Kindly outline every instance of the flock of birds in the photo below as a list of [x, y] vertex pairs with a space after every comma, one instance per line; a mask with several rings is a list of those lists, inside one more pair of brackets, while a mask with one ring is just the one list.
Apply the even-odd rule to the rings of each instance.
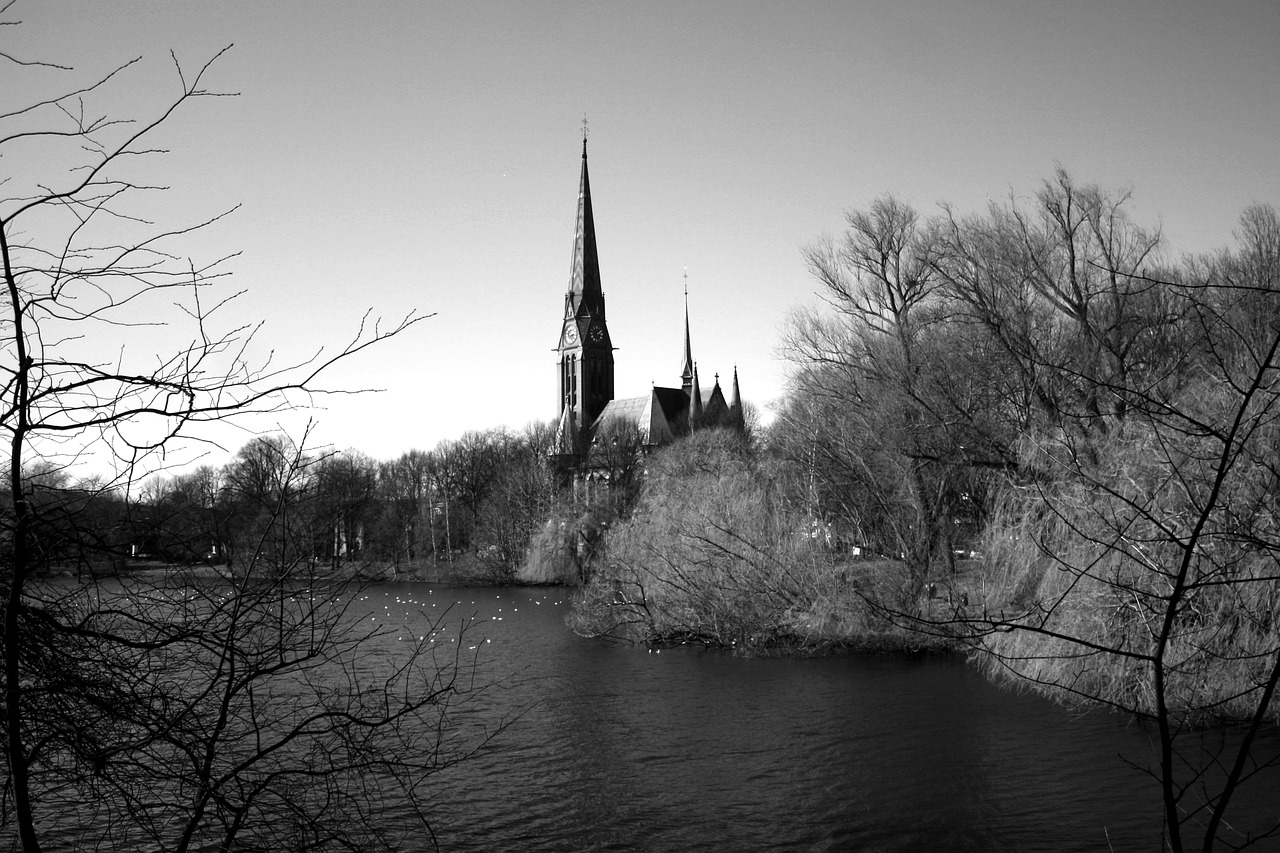
[[[444, 622], [443, 618], [431, 619], [427, 605], [441, 615], [455, 609], [468, 606], [476, 608], [478, 599], [463, 600], [453, 599], [448, 594], [440, 596], [440, 600], [417, 599], [388, 593], [386, 602], [382, 606], [382, 613], [372, 612], [368, 617], [371, 622], [384, 625], [397, 625], [408, 631], [415, 620], [414, 616], [425, 616], [431, 629], [427, 634], [401, 633], [396, 635], [396, 640], [402, 642], [431, 642], [444, 641], [445, 627], [436, 627]], [[462, 620], [463, 629], [469, 629], [485, 622], [502, 622], [505, 618], [504, 613], [514, 614], [520, 611], [513, 601], [511, 607], [497, 607], [496, 611], [486, 617], [481, 617], [478, 609]], [[556, 607], [567, 603], [565, 599], [531, 598], [526, 600], [534, 606], [546, 605]], [[371, 599], [370, 593], [359, 596], [358, 601], [365, 602]], [[434, 598], [435, 589], [429, 587], [426, 591], [428, 598]], [[448, 636], [449, 643], [458, 643], [459, 636]], [[502, 601], [504, 596], [500, 593], [493, 596], [495, 600]], [[494, 640], [487, 636], [483, 642], [490, 645]], [[473, 651], [479, 647], [478, 643], [467, 647]], [[451, 594], [455, 590], [442, 590]]]

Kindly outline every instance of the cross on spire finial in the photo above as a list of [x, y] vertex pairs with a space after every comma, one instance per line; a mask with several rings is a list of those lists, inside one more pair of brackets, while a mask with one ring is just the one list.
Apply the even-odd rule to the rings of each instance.
[[585, 154], [587, 140], [589, 132], [588, 121], [585, 112], [582, 121], [582, 130], [583, 148]]

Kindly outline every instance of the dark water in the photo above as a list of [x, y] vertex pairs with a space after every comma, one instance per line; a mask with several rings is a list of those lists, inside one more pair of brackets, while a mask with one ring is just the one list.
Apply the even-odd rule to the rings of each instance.
[[[432, 778], [434, 826], [441, 849], [448, 851], [681, 850], [800, 851], [1117, 851], [1162, 849], [1156, 783], [1121, 760], [1150, 767], [1152, 753], [1145, 730], [1110, 714], [1076, 715], [1041, 699], [993, 687], [960, 660], [841, 656], [819, 659], [744, 659], [690, 648], [659, 653], [577, 637], [563, 625], [568, 606], [563, 589], [448, 589], [388, 584], [372, 591], [368, 602], [390, 619], [421, 625], [451, 607], [439, 643], [452, 643], [460, 616], [486, 620], [462, 637], [467, 651], [482, 654], [482, 677], [503, 681], [459, 713], [463, 726], [493, 725], [504, 715], [524, 711], [488, 751]], [[1274, 778], [1242, 801], [1241, 814], [1261, 819], [1280, 815]]]

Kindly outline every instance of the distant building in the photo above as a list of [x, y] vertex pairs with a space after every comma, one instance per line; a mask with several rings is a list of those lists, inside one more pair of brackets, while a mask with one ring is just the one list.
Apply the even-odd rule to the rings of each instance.
[[600, 276], [589, 181], [586, 142], [584, 138], [580, 184], [569, 287], [564, 300], [564, 313], [557, 351], [557, 457], [566, 468], [591, 465], [593, 445], [632, 429], [642, 449], [651, 450], [704, 427], [725, 426], [741, 430], [745, 427], [736, 366], [728, 400], [720, 386], [718, 373], [710, 390], [703, 390], [692, 354], [686, 291], [683, 362], [680, 387], [653, 387], [644, 395], [617, 399], [614, 384], [614, 348], [607, 323], [605, 303]]

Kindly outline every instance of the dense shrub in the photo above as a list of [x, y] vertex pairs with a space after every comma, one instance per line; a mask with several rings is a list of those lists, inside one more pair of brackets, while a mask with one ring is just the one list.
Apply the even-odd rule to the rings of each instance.
[[581, 591], [572, 620], [575, 630], [594, 635], [622, 636], [654, 643], [703, 642], [753, 654], [780, 648], [792, 650], [855, 641], [880, 643], [891, 628], [873, 616], [858, 593], [868, 585], [882, 583], [882, 574], [901, 571], [901, 565], [890, 561], [852, 563], [810, 532], [812, 525], [783, 499], [769, 462], [755, 459], [739, 435], [714, 429], [694, 435], [653, 456], [635, 512], [608, 534], [596, 573]]

